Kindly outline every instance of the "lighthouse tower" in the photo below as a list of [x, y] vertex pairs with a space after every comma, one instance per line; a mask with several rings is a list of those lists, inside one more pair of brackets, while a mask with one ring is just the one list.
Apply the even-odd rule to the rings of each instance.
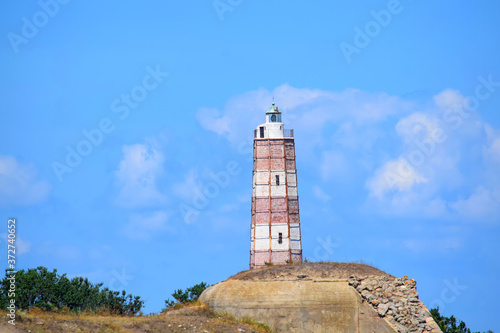
[[254, 146], [253, 189], [251, 215], [251, 235], [250, 268], [258, 268], [270, 264], [281, 264], [302, 262], [302, 251], [299, 212], [297, 184], [297, 175], [295, 159], [295, 148], [293, 130], [285, 130], [282, 120], [282, 114], [273, 102], [272, 106], [266, 113], [266, 122], [258, 126], [254, 133]]

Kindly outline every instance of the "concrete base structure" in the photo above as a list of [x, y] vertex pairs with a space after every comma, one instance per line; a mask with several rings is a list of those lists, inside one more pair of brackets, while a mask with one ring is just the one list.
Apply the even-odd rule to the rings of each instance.
[[[415, 281], [406, 277], [399, 279], [370, 266], [346, 263], [307, 263], [309, 264], [278, 266], [241, 272], [224, 281], [207, 288], [200, 297], [200, 301], [219, 313], [227, 312], [238, 318], [248, 317], [256, 321], [265, 323], [271, 327], [274, 332], [299, 333], [305, 332], [326, 333], [386, 333], [409, 332], [437, 333], [441, 332], [425, 305], [418, 299]], [[394, 286], [394, 295], [390, 292]], [[355, 278], [358, 273], [362, 278]]]
[[248, 281], [229, 280], [217, 284], [204, 291], [200, 300], [216, 311], [229, 313], [238, 318], [249, 317], [257, 321], [266, 323], [277, 332], [310, 332], [321, 333], [342, 332], [357, 333], [361, 332], [396, 333], [397, 329], [379, 317], [376, 312], [368, 304], [364, 303], [358, 293], [344, 281], [326, 281], [322, 282], [308, 281]]

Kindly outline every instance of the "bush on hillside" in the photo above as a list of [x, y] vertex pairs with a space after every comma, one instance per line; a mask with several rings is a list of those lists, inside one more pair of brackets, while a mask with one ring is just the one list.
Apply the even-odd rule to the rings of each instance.
[[52, 272], [41, 266], [35, 269], [21, 270], [15, 273], [15, 286], [14, 298], [10, 289], [11, 282], [10, 277], [14, 276], [7, 271], [4, 279], [0, 281], [0, 307], [5, 310], [11, 299], [15, 300], [16, 309], [29, 309], [37, 307], [46, 311], [57, 311], [68, 309], [73, 312], [94, 311], [105, 311], [111, 314], [126, 315], [133, 315], [138, 314], [145, 302], [139, 296], [127, 295], [125, 289], [121, 292], [102, 287], [104, 283], [93, 284], [87, 278], [77, 277], [70, 279], [65, 274], [59, 275], [55, 268]]
[[169, 299], [165, 300], [165, 304], [166, 308], [170, 308], [175, 306], [177, 304], [186, 304], [191, 303], [197, 301], [199, 297], [204, 290], [210, 286], [206, 283], [202, 282], [195, 285], [185, 289], [187, 290], [178, 289], [171, 294], [175, 301]]
[[[434, 320], [439, 326], [443, 333], [472, 333], [470, 329], [466, 325], [463, 321], [460, 321], [452, 315], [449, 317], [442, 316], [439, 312], [439, 307], [431, 308], [430, 312]], [[484, 333], [494, 333], [493, 331], [489, 330]], [[479, 332], [472, 332], [475, 333], [481, 333]]]

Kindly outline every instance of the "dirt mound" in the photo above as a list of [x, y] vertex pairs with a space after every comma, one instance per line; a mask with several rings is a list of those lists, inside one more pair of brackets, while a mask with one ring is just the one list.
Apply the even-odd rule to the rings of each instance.
[[294, 265], [272, 266], [241, 272], [225, 281], [213, 285], [204, 291], [200, 297], [200, 301], [216, 311], [229, 313], [237, 318], [249, 317], [270, 326], [276, 332], [296, 333], [303, 332], [328, 333], [335, 332], [362, 332], [397, 333], [397, 328], [378, 315], [371, 305], [363, 301], [357, 290], [350, 286], [348, 282], [351, 275], [377, 277], [389, 280], [396, 279], [382, 271], [368, 265], [344, 263], [307, 263]]
[[383, 276], [394, 277], [389, 274], [369, 265], [353, 263], [344, 263], [333, 262], [329, 263], [307, 263], [278, 266], [272, 266], [244, 271], [228, 278], [228, 280], [242, 280], [259, 281], [274, 280], [303, 279], [348, 279], [351, 275], [362, 276]]
[[[237, 320], [226, 314], [216, 313], [204, 306], [192, 306], [151, 316], [137, 316], [133, 317], [117, 316], [107, 316], [84, 314], [62, 314], [39, 311], [16, 316], [16, 326], [9, 325], [6, 321], [0, 322], [0, 333], [7, 332], [19, 333], [26, 332], [50, 333], [55, 332], [80, 332], [84, 333], [97, 332], [125, 332], [134, 333], [149, 332], [172, 333], [233, 332], [270, 332], [267, 328], [255, 322]], [[5, 319], [5, 312], [0, 312], [0, 313]]]

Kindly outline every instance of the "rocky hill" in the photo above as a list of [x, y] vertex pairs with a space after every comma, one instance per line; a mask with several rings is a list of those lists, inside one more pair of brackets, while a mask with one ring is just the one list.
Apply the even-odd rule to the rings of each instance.
[[431, 332], [441, 332], [423, 303], [419, 300], [415, 281], [406, 277], [397, 278], [375, 268], [366, 265], [346, 263], [310, 263], [306, 264], [269, 267], [242, 272], [208, 288], [199, 299], [216, 311], [229, 313], [238, 318], [249, 317], [257, 321], [266, 323], [277, 332], [354, 332], [358, 333]]

